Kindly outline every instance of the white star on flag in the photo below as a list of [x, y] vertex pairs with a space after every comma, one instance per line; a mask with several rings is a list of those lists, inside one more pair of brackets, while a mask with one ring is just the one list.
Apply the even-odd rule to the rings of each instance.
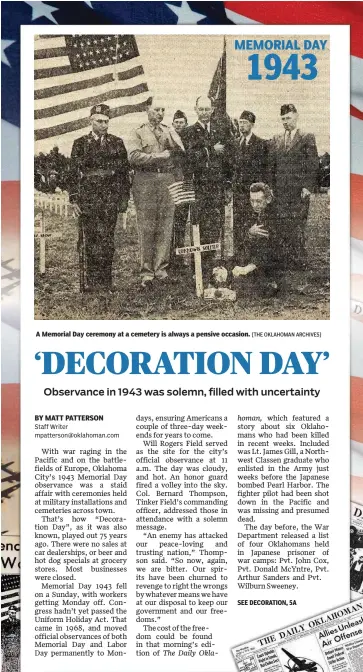
[[2, 39], [1, 42], [1, 62], [5, 64], [10, 67], [11, 67], [11, 65], [5, 53], [5, 51], [8, 47], [14, 43], [15, 43], [15, 40], [8, 40]]
[[233, 11], [226, 7], [225, 11], [227, 18], [231, 20], [235, 24], [258, 24], [259, 22], [247, 17]]
[[53, 12], [58, 11], [58, 8], [55, 7], [44, 2], [38, 1], [29, 1], [25, 3], [32, 7], [32, 21], [42, 17], [48, 18], [50, 21], [56, 24], [59, 22], [53, 17]]
[[177, 6], [166, 3], [167, 7], [177, 15], [178, 19], [177, 23], [185, 25], [192, 24], [196, 24], [206, 16], [194, 11], [189, 7], [189, 2], [183, 1], [180, 6]]

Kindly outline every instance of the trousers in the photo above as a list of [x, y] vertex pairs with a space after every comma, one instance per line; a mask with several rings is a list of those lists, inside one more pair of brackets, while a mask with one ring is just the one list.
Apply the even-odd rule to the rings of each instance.
[[114, 240], [114, 236], [118, 212], [116, 203], [97, 203], [91, 208], [89, 205], [85, 208], [80, 216], [79, 224], [84, 236], [85, 256], [86, 285], [89, 287], [110, 287], [112, 283], [112, 266], [115, 249]]
[[297, 198], [294, 202], [281, 199], [276, 199], [278, 227], [280, 232], [281, 244], [285, 260], [285, 265], [287, 270], [294, 270], [305, 267], [307, 260], [306, 237], [306, 229], [310, 202], [310, 198], [301, 199]]
[[156, 277], [165, 277], [170, 259], [170, 253], [173, 229], [174, 204], [167, 187], [175, 181], [173, 173], [144, 172], [136, 171], [132, 189], [136, 210], [140, 241], [141, 265], [141, 273], [142, 279], [152, 279]]
[[[201, 244], [217, 243], [220, 239], [223, 231], [224, 212], [224, 190], [220, 183], [215, 181], [211, 182], [204, 181], [196, 182], [195, 189], [196, 200], [193, 212], [193, 223], [199, 224]], [[206, 283], [210, 280], [213, 268], [216, 264], [216, 255], [214, 251], [208, 251], [202, 253], [202, 263], [203, 277]]]
[[235, 191], [233, 202], [233, 257], [236, 264], [243, 265], [243, 260], [245, 256], [245, 248], [248, 231], [248, 227], [247, 222], [250, 211], [249, 191], [240, 189]]

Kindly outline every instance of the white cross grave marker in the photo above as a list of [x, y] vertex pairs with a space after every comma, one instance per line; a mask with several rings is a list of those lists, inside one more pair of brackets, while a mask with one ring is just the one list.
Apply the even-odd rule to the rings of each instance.
[[180, 248], [176, 248], [176, 255], [186, 255], [193, 254], [194, 256], [195, 273], [196, 293], [197, 297], [203, 296], [202, 260], [201, 256], [203, 252], [220, 250], [221, 246], [220, 242], [201, 245], [200, 242], [200, 238], [199, 225], [193, 224], [192, 227], [192, 235], [193, 245], [191, 246]]

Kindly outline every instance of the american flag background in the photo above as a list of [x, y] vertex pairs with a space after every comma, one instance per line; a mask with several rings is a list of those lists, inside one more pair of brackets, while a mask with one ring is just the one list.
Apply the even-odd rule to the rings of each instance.
[[8, 611], [9, 607], [15, 607], [18, 615], [20, 608], [20, 575], [9, 575], [3, 574], [1, 577], [1, 621], [7, 620]]
[[[349, 24], [351, 28], [351, 245], [352, 271], [351, 300], [352, 333], [351, 350], [351, 432], [352, 500], [363, 504], [363, 151], [363, 2], [296, 2], [290, 1], [272, 2], [175, 2], [110, 2], [8, 2], [1, 2], [2, 18], [2, 361], [2, 432], [3, 454], [19, 453], [19, 320], [20, 166], [20, 30], [22, 25], [84, 25], [193, 24], [197, 25], [216, 24]], [[112, 37], [108, 46], [102, 43], [99, 36], [88, 35], [85, 44], [80, 36], [61, 36], [43, 35], [36, 42], [36, 76], [35, 83], [37, 139], [40, 145], [59, 133], [59, 129], [68, 134], [70, 141], [82, 133], [93, 97], [111, 104], [114, 117], [143, 110], [148, 96], [148, 90], [136, 43], [132, 38]], [[2, 595], [18, 592], [19, 578], [4, 576], [2, 582]], [[55, 79], [54, 73], [60, 66], [62, 74]], [[90, 93], [90, 86], [97, 87], [97, 93]], [[10, 530], [10, 534], [19, 534], [18, 528]]]
[[[2, 663], [2, 670], [7, 671], [18, 671], [20, 668], [20, 575], [10, 575], [2, 574], [1, 579], [1, 641]], [[9, 620], [9, 609], [11, 609], [13, 620]]]
[[68, 35], [64, 36], [39, 36], [35, 41], [35, 140], [38, 141], [60, 135], [68, 134], [69, 139], [73, 139], [74, 133], [89, 126], [89, 108], [98, 103], [112, 104], [112, 118], [144, 110], [149, 93], [142, 66], [139, 61], [139, 54], [135, 38], [129, 35]]
[[195, 203], [195, 194], [193, 185], [191, 180], [186, 180], [184, 181], [179, 181], [172, 184], [168, 187], [171, 196], [175, 205], [180, 205], [186, 203]]

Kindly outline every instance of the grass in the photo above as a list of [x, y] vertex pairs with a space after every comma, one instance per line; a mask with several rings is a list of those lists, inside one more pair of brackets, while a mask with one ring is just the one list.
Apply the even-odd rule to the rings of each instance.
[[118, 224], [115, 237], [116, 251], [113, 268], [114, 282], [118, 292], [111, 296], [80, 295], [79, 288], [78, 255], [76, 250], [77, 240], [77, 227], [74, 219], [46, 212], [46, 232], [52, 235], [46, 239], [46, 274], [42, 277], [39, 273], [39, 238], [35, 243], [35, 318], [58, 320], [80, 319], [99, 320], [154, 320], [158, 319], [181, 320], [207, 319], [246, 320], [329, 319], [329, 197], [323, 193], [312, 197], [307, 228], [308, 266], [307, 271], [290, 273], [286, 276], [285, 287], [273, 298], [265, 298], [258, 293], [251, 279], [241, 279], [237, 288], [237, 298], [235, 302], [208, 301], [196, 298], [194, 281], [191, 272], [184, 275], [175, 282], [167, 282], [146, 293], [140, 289], [137, 229], [135, 219], [131, 214], [126, 231]]

